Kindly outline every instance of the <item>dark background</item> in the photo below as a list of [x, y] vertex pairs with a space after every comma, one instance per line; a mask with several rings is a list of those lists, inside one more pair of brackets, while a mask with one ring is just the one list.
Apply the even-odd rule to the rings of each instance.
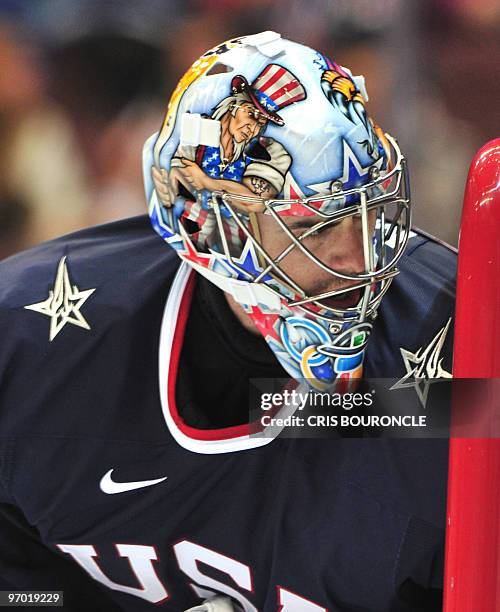
[[0, 0], [0, 247], [0, 257], [74, 229], [145, 212], [141, 172], [141, 150], [145, 138], [158, 129], [171, 91], [184, 71], [204, 51], [224, 39], [271, 29], [321, 50], [336, 61], [365, 76], [370, 99], [367, 108], [385, 130], [396, 136], [409, 160], [416, 225], [456, 245], [462, 197], [468, 166], [477, 148], [499, 134], [500, 3], [496, 0], [130, 0]]

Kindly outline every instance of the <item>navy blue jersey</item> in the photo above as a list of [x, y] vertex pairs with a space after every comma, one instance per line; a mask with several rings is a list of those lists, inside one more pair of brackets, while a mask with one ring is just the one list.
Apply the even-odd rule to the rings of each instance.
[[[398, 611], [438, 609], [442, 584], [447, 472], [447, 441], [438, 439], [265, 439], [249, 437], [246, 424], [204, 429], [186, 423], [176, 386], [196, 278], [151, 230], [146, 216], [75, 233], [12, 257], [0, 265], [0, 589], [63, 589], [67, 610], [185, 610], [215, 593], [223, 593], [244, 611]], [[454, 252], [419, 234], [412, 236], [398, 276], [382, 302], [369, 345], [365, 370], [368, 377], [393, 377], [395, 397], [418, 396], [410, 375], [429, 346], [438, 346], [441, 371], [450, 373], [455, 264]]]

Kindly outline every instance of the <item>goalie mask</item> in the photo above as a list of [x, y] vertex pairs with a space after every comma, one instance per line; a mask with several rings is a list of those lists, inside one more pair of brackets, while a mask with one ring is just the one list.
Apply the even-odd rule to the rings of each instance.
[[144, 150], [144, 176], [150, 215], [154, 229], [191, 266], [233, 297], [251, 318], [287, 372], [296, 379], [306, 379], [313, 388], [321, 390], [361, 376], [364, 355], [376, 311], [396, 272], [396, 264], [407, 243], [410, 227], [410, 211], [405, 162], [394, 139], [382, 132], [367, 115], [365, 81], [312, 49], [283, 39], [273, 31], [234, 39], [206, 52], [184, 75], [172, 95], [161, 131], [146, 142]]

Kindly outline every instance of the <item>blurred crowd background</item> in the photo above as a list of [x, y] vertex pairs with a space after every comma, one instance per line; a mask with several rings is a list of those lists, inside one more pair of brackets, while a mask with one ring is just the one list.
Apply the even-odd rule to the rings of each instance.
[[499, 135], [500, 2], [496, 0], [23, 0], [0, 0], [0, 258], [39, 242], [83, 227], [145, 212], [141, 172], [141, 151], [144, 140], [159, 128], [170, 93], [182, 73], [203, 51], [228, 38], [270, 29], [321, 50], [341, 64], [366, 77], [370, 99], [367, 108], [385, 130], [397, 136], [409, 160], [416, 225], [456, 245], [464, 185], [469, 164], [475, 151], [485, 142]]

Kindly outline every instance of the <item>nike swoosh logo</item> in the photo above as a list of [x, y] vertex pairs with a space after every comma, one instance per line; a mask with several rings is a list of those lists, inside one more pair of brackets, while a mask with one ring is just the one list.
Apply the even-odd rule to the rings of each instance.
[[100, 482], [100, 489], [107, 494], [114, 494], [121, 493], [138, 489], [154, 485], [164, 481], [168, 478], [166, 477], [150, 480], [127, 482], [114, 482], [111, 476], [114, 469], [111, 469], [103, 476]]

